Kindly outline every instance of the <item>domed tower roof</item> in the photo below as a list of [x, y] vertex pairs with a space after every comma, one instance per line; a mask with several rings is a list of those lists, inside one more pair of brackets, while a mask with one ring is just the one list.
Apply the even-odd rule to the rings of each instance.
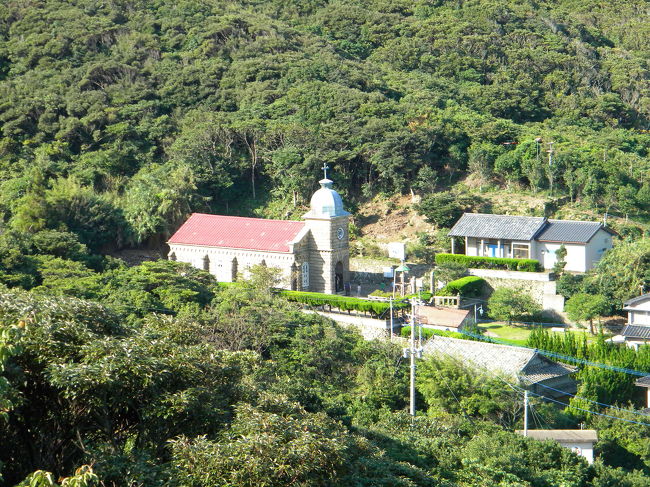
[[302, 218], [330, 218], [349, 215], [349, 213], [344, 210], [341, 196], [332, 188], [333, 181], [329, 179], [325, 178], [319, 181], [321, 188], [314, 193], [310, 202], [310, 211]]

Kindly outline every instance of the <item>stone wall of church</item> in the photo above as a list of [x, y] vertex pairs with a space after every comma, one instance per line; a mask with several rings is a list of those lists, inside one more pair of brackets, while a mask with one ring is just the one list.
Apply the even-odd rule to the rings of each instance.
[[[182, 262], [187, 262], [197, 268], [209, 271], [220, 282], [233, 282], [240, 275], [246, 278], [248, 274], [248, 269], [253, 266], [263, 264], [269, 267], [280, 269], [280, 280], [279, 287], [291, 289], [292, 270], [299, 272], [300, 265], [308, 259], [308, 248], [304, 245], [294, 246], [294, 253], [269, 252], [241, 249], [216, 248], [175, 244], [171, 244], [169, 258]], [[297, 284], [300, 289], [300, 278], [298, 274]]]
[[[332, 294], [336, 292], [336, 269], [337, 263], [341, 263], [341, 286], [350, 281], [349, 260], [348, 215], [338, 217], [322, 219], [306, 219], [310, 232], [306, 244], [309, 248], [309, 258], [311, 273], [310, 291], [321, 292]], [[340, 228], [343, 232], [343, 238], [339, 239], [337, 234]]]

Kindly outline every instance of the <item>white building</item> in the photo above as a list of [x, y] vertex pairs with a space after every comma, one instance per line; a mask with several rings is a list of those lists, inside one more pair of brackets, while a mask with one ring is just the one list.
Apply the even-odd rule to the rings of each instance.
[[628, 320], [626, 325], [622, 331], [621, 335], [628, 346], [637, 347], [650, 341], [650, 293], [648, 293], [628, 300], [624, 304], [624, 310], [628, 312]]
[[274, 220], [194, 213], [167, 242], [170, 248], [168, 259], [189, 263], [198, 268], [209, 271], [221, 282], [234, 282], [238, 275], [254, 265], [263, 265], [280, 269], [280, 286], [287, 289], [334, 293], [342, 291], [345, 283], [349, 281], [349, 252], [348, 225], [349, 213], [344, 210], [341, 197], [332, 187], [333, 182], [326, 178], [320, 181], [321, 188], [315, 192], [311, 199], [309, 212], [303, 216], [303, 221]]
[[[585, 272], [594, 266], [607, 250], [612, 248], [612, 237], [615, 233], [598, 222], [559, 220], [550, 220], [543, 217], [518, 216], [465, 213], [448, 233], [450, 237], [460, 237], [465, 239], [465, 254], [469, 256], [500, 257], [538, 260], [545, 269], [552, 269], [557, 260], [556, 252], [563, 244], [567, 250], [565, 271]], [[455, 253], [455, 239], [452, 238], [452, 253]]]
[[[540, 441], [549, 440], [555, 441], [564, 447], [570, 449], [587, 460], [590, 465], [594, 460], [593, 445], [598, 441], [597, 430], [527, 430], [526, 436]], [[524, 435], [523, 430], [519, 430], [515, 432]]]

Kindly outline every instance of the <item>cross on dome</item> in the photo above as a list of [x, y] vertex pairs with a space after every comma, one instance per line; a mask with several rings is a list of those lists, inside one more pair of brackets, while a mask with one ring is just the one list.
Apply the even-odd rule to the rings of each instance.
[[327, 171], [329, 168], [327, 164], [328, 163], [324, 163], [323, 167], [321, 168], [324, 172], [324, 179], [327, 179]]

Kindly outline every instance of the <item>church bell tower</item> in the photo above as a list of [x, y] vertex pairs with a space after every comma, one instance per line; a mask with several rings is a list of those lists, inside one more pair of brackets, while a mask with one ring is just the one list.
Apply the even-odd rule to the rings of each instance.
[[344, 284], [349, 282], [349, 245], [348, 226], [350, 214], [343, 209], [343, 203], [341, 197], [332, 187], [333, 181], [327, 178], [328, 167], [324, 164], [323, 168], [325, 175], [324, 179], [319, 181], [321, 188], [315, 192], [310, 201], [310, 211], [303, 216], [311, 234], [309, 256], [310, 278], [310, 290], [332, 294], [344, 291]]

